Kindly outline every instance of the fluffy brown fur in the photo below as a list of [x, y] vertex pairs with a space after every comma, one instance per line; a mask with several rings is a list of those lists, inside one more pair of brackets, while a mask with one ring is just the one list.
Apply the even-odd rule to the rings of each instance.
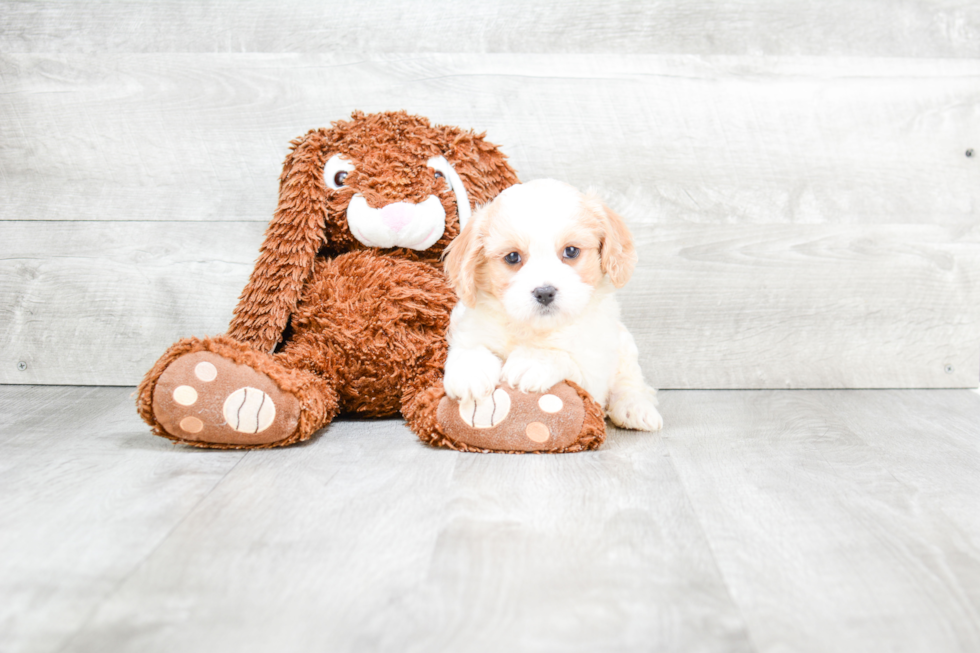
[[[370, 417], [402, 413], [413, 429], [431, 442], [438, 430], [430, 397], [440, 389], [446, 353], [445, 334], [455, 297], [441, 270], [441, 257], [448, 243], [460, 232], [454, 193], [426, 166], [429, 157], [443, 155], [465, 184], [471, 203], [484, 204], [518, 180], [503, 154], [480, 134], [453, 127], [431, 125], [427, 119], [398, 112], [365, 115], [359, 112], [327, 129], [313, 130], [293, 143], [281, 176], [278, 208], [268, 227], [254, 271], [242, 294], [226, 337], [181, 340], [165, 353], [145, 377], [138, 391], [138, 411], [157, 434], [190, 445], [221, 448], [279, 446], [306, 439], [342, 411]], [[204, 349], [268, 375], [282, 390], [297, 396], [302, 406], [297, 432], [282, 440], [259, 445], [215, 443], [166, 432], [153, 413], [154, 388], [167, 366], [182, 355]], [[367, 248], [354, 238], [347, 227], [346, 207], [357, 192], [375, 209], [400, 200], [417, 203], [434, 194], [446, 210], [446, 229], [441, 239], [425, 251]], [[342, 187], [333, 191], [323, 181], [324, 162], [335, 154], [342, 154], [355, 165]]]

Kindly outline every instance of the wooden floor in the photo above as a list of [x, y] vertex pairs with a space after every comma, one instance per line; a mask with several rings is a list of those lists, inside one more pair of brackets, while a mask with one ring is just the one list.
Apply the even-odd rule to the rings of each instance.
[[837, 391], [678, 391], [661, 393], [667, 428], [661, 435], [614, 431], [598, 453], [545, 456], [473, 455], [426, 448], [397, 420], [336, 423], [304, 446], [248, 453], [193, 450], [151, 436], [136, 416], [130, 388], [1, 386], [0, 396], [0, 652], [31, 651], [586, 651], [980, 651], [980, 395], [967, 390]]

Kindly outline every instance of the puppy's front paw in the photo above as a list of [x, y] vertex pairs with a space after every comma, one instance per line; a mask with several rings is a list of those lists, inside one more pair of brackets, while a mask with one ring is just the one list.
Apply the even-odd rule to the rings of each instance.
[[443, 383], [446, 394], [457, 401], [473, 400], [478, 401], [491, 395], [501, 379], [501, 361], [488, 350], [451, 350], [446, 362]]
[[616, 426], [629, 429], [648, 431], [657, 431], [663, 427], [663, 419], [651, 398], [639, 393], [632, 393], [613, 398], [607, 410], [608, 417]]
[[544, 392], [565, 379], [566, 375], [561, 369], [555, 366], [548, 356], [536, 356], [514, 352], [508, 358], [502, 369], [502, 378], [512, 387], [524, 392]]

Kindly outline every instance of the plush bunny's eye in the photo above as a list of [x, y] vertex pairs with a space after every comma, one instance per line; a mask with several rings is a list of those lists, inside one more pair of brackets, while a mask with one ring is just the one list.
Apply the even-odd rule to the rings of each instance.
[[[454, 185], [451, 176], [447, 175], [441, 169], [436, 169], [433, 176], [437, 179], [443, 179], [450, 190], [454, 190]], [[430, 167], [433, 167], [430, 163]]]
[[353, 164], [337, 155], [333, 155], [325, 164], [324, 173], [324, 179], [328, 188], [333, 189], [338, 189], [344, 186], [348, 173], [354, 170]]
[[438, 179], [443, 179], [456, 198], [458, 219], [461, 227], [465, 226], [471, 216], [471, 208], [466, 190], [461, 179], [447, 159], [442, 156], [435, 156], [427, 160], [427, 165], [434, 170], [434, 176]]

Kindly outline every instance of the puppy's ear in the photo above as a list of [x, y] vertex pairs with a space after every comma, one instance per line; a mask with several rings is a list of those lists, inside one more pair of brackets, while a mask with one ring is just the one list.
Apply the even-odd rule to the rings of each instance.
[[473, 215], [461, 232], [450, 244], [446, 249], [444, 261], [444, 269], [457, 295], [463, 304], [471, 308], [476, 305], [477, 277], [477, 270], [483, 256], [483, 247], [480, 231], [488, 207], [481, 207]]
[[604, 234], [601, 243], [601, 263], [602, 269], [610, 278], [615, 287], [620, 288], [626, 284], [632, 275], [637, 261], [637, 256], [630, 231], [621, 217], [596, 199], [597, 210]]

